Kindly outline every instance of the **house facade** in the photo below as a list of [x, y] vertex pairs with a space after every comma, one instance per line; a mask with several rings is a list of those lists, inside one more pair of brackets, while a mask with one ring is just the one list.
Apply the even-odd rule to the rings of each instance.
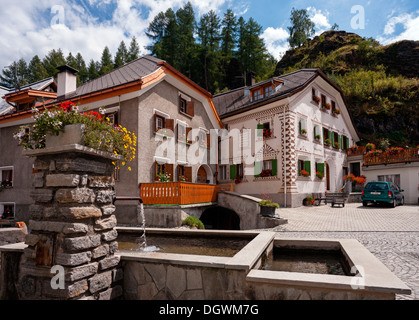
[[[359, 140], [340, 89], [318, 69], [304, 69], [246, 87], [227, 92], [214, 97], [214, 104], [226, 128], [230, 131], [234, 129], [244, 132], [249, 129], [264, 140], [260, 148], [252, 150], [254, 156], [260, 154], [251, 165], [241, 156], [234, 155], [234, 139], [230, 138], [230, 153], [227, 159], [220, 159], [219, 180], [225, 182], [232, 181], [236, 182], [235, 188], [237, 192], [262, 198], [266, 196], [283, 206], [291, 207], [300, 206], [304, 198], [315, 193], [321, 193], [339, 191], [344, 185], [343, 176], [348, 174], [348, 164], [345, 150]], [[256, 141], [252, 137], [242, 134], [241, 144], [244, 148], [249, 145], [249, 141]], [[254, 166], [254, 174], [250, 171], [245, 168]]]
[[[15, 102], [15, 108], [11, 114], [0, 116], [0, 168], [6, 172], [9, 167], [13, 167], [13, 185], [0, 193], [0, 203], [13, 204], [16, 220], [26, 220], [29, 206], [32, 202], [30, 197], [32, 169], [31, 159], [22, 157], [22, 149], [12, 137], [21, 125], [32, 123], [32, 114], [30, 110], [33, 106], [40, 108], [48, 108], [66, 101], [72, 101], [83, 111], [103, 109], [107, 117], [116, 125], [121, 125], [137, 135], [137, 157], [130, 163], [131, 171], [125, 165], [115, 172], [115, 189], [118, 196], [139, 197], [141, 184], [159, 181], [159, 174], [166, 174], [171, 181], [183, 181], [213, 185], [216, 181], [217, 164], [212, 164], [208, 161], [191, 162], [187, 156], [189, 149], [198, 144], [204, 159], [209, 157], [207, 140], [210, 129], [220, 129], [222, 125], [212, 101], [212, 95], [181, 74], [165, 62], [150, 56], [145, 56], [77, 88], [75, 70], [67, 66], [60, 67], [57, 82], [57, 91], [52, 101], [33, 101], [20, 110], [19, 103]], [[117, 218], [122, 223], [129, 222], [132, 216], [136, 217], [136, 202], [118, 204]], [[165, 143], [174, 147], [174, 154], [166, 150], [159, 152], [159, 147]], [[14, 104], [5, 95], [5, 101]]]

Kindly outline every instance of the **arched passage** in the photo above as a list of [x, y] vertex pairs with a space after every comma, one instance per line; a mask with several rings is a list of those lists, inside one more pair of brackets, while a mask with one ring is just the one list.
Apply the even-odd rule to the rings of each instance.
[[202, 214], [200, 218], [204, 225], [206, 229], [229, 230], [240, 230], [240, 219], [238, 215], [232, 210], [227, 209], [219, 206], [213, 207], [205, 210]]

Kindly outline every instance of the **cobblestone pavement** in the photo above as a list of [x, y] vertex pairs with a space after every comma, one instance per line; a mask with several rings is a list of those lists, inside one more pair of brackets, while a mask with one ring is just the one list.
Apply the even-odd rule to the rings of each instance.
[[324, 205], [317, 207], [305, 207], [290, 209], [280, 209], [278, 213], [283, 218], [287, 219], [289, 223], [275, 228], [281, 238], [349, 238], [356, 239], [361, 243], [397, 276], [413, 290], [411, 295], [397, 295], [396, 300], [419, 300], [419, 206], [402, 206], [394, 208], [378, 207], [363, 207], [359, 204], [348, 204], [343, 208], [334, 208]]

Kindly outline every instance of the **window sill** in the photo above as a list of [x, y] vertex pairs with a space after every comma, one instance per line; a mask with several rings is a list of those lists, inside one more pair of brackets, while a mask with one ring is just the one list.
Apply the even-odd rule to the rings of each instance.
[[268, 176], [266, 177], [256, 177], [254, 178], [254, 182], [263, 181], [279, 181], [281, 180], [280, 177], [276, 176]]
[[308, 140], [308, 136], [303, 134], [299, 134], [298, 137], [299, 138], [304, 140]]
[[185, 116], [189, 118], [189, 119], [193, 119], [193, 116], [190, 115], [182, 111], [179, 111], [180, 114]]
[[313, 142], [319, 145], [321, 145], [322, 144], [320, 140], [313, 139], [315, 140]]
[[311, 177], [310, 176], [308, 177], [301, 176], [297, 176], [297, 181], [305, 181], [309, 182], [307, 181], [312, 181]]

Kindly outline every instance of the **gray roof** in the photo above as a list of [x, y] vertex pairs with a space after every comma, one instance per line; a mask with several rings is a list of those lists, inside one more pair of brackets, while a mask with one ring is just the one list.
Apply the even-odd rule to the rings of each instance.
[[[10, 89], [3, 87], [0, 86], [0, 116], [8, 114], [13, 112], [14, 111], [14, 107], [13, 107], [7, 103], [3, 97], [7, 94], [13, 93], [19, 91], [15, 89]], [[54, 82], [54, 78], [50, 77], [21, 87], [20, 91], [28, 90], [29, 89], [42, 91]]]
[[164, 61], [148, 55], [146, 55], [122, 66], [98, 78], [92, 80], [78, 87], [75, 92], [69, 94], [65, 97], [66, 99], [84, 95], [99, 91], [105, 90], [117, 86], [122, 85], [142, 79], [144, 77], [149, 75], [161, 67], [157, 64]]
[[[225, 117], [231, 114], [236, 113], [256, 107], [260, 106], [262, 104], [268, 103], [272, 100], [280, 98], [300, 89], [312, 81], [319, 73], [319, 69], [303, 69], [297, 71], [264, 81], [250, 87], [244, 87], [233, 90], [214, 96], [213, 100], [216, 110], [221, 118]], [[284, 80], [283, 85], [280, 85], [275, 92], [268, 97], [255, 101], [251, 101], [250, 96], [246, 91], [257, 86], [268, 82], [275, 79]]]

